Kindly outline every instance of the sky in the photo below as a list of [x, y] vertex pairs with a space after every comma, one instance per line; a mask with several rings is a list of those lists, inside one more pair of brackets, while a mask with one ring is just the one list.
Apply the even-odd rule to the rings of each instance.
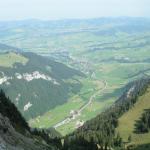
[[127, 16], [134, 17], [150, 17], [150, 0], [0, 0], [0, 20], [17, 20], [32, 19], [53, 20], [64, 19], [85, 18], [109, 17]]

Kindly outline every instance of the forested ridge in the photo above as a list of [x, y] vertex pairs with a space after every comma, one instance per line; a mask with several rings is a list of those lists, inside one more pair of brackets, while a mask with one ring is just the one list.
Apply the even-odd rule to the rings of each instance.
[[119, 133], [115, 132], [118, 125], [118, 118], [121, 116], [131, 108], [132, 108], [137, 101], [139, 96], [144, 94], [146, 91], [150, 83], [150, 79], [148, 78], [144, 78], [146, 79], [142, 79], [129, 83], [126, 87], [127, 90], [124, 93], [116, 102], [116, 103], [104, 112], [99, 115], [95, 118], [91, 120], [86, 122], [83, 126], [73, 133], [69, 135], [66, 136], [64, 142], [64, 150], [76, 150], [76, 149], [80, 150], [84, 149], [89, 150], [93, 150], [102, 149], [100, 150], [106, 149], [117, 148], [121, 149], [123, 146], [122, 138], [120, 137]]
[[[55, 108], [56, 106], [64, 104], [67, 101], [71, 94], [77, 94], [80, 90], [82, 86], [82, 85], [78, 79], [79, 78], [85, 77], [85, 75], [84, 74], [61, 63], [56, 62], [53, 60], [31, 53], [27, 52], [29, 53], [15, 53], [22, 57], [27, 58], [28, 62], [24, 65], [20, 63], [15, 63], [12, 68], [4, 67], [5, 66], [0, 66], [0, 78], [3, 79], [7, 78], [9, 80], [8, 81], [2, 84], [0, 84], [0, 88], [2, 88], [7, 96], [9, 96], [11, 101], [15, 104], [24, 117], [29, 120], [30, 119], [42, 115], [51, 109]], [[30, 76], [31, 75], [36, 72], [37, 72], [45, 77], [48, 77], [52, 80], [48, 81], [41, 78], [28, 81], [23, 78], [20, 79], [16, 78], [16, 74], [23, 76], [27, 74]], [[24, 108], [29, 102], [32, 106], [27, 110], [25, 112]], [[71, 80], [75, 82], [68, 82], [66, 81]], [[12, 57], [11, 55], [8, 57]]]

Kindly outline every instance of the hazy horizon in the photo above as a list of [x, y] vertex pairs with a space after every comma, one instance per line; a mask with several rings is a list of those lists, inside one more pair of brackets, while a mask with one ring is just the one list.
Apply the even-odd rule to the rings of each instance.
[[150, 1], [148, 0], [128, 0], [124, 1], [116, 0], [60, 0], [62, 1], [54, 0], [28, 0], [24, 1], [22, 0], [6, 0], [4, 1], [0, 0], [1, 5], [0, 6], [0, 21], [4, 21], [23, 20], [37, 19], [40, 20], [56, 20], [77, 19], [88, 19], [92, 18], [111, 17], [139, 17], [150, 18]]
[[80, 20], [82, 21], [83, 20], [87, 20], [102, 19], [120, 19], [118, 18], [122, 19], [120, 18], [125, 19], [125, 18], [138, 19], [145, 19], [150, 20], [150, 17], [145, 17], [135, 16], [137, 17], [123, 16], [114, 17], [112, 16], [109, 16], [105, 17], [98, 17], [84, 18], [71, 18], [57, 19], [46, 19], [32, 18], [17, 19], [15, 19], [11, 20], [13, 19], [7, 20], [0, 20], [0, 22], [15, 22], [30, 21], [42, 21], [40, 22], [44, 21], [42, 22], [53, 21], [51, 22], [56, 21], [68, 21], [75, 20], [73, 21]]

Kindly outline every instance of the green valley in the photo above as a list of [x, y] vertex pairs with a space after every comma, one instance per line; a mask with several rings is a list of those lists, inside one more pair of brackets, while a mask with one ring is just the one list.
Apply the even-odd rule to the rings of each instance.
[[[96, 116], [112, 105], [116, 100], [124, 91], [124, 86], [128, 83], [134, 80], [142, 77], [146, 77], [150, 75], [150, 27], [150, 20], [147, 18], [141, 18], [119, 17], [117, 18], [102, 18], [82, 20], [83, 19], [52, 21], [31, 20], [21, 21], [14, 21], [12, 26], [8, 22], [3, 22], [4, 29], [0, 32], [5, 33], [0, 36], [0, 41], [3, 45], [2, 52], [5, 52], [17, 47], [16, 51], [33, 52], [39, 55], [41, 55], [51, 60], [48, 65], [46, 61], [46, 63], [40, 64], [44, 60], [38, 57], [35, 61], [33, 54], [31, 58], [29, 55], [23, 54], [28, 60], [25, 66], [26, 72], [30, 70], [33, 72], [34, 67], [42, 72], [50, 74], [59, 81], [62, 86], [49, 86], [46, 82], [39, 80], [37, 82], [33, 82], [29, 88], [27, 84], [24, 86], [19, 82], [16, 83], [23, 87], [23, 90], [30, 95], [25, 98], [30, 100], [21, 100], [27, 102], [19, 105], [23, 111], [25, 104], [31, 105], [29, 102], [32, 98], [37, 96], [37, 98], [44, 107], [35, 110], [41, 112], [36, 114], [33, 110], [33, 114], [27, 117], [30, 125], [33, 127], [48, 128], [56, 125], [69, 117], [71, 112], [75, 113], [76, 117], [56, 128], [60, 132], [64, 135], [71, 132], [88, 120]], [[17, 95], [13, 95], [11, 91], [8, 88], [8, 93], [13, 99], [17, 98]], [[50, 106], [45, 106], [42, 101], [46, 99]], [[80, 108], [84, 106], [86, 106], [80, 114], [77, 113]], [[29, 92], [32, 88], [34, 92], [30, 94]], [[22, 60], [17, 63], [24, 63], [24, 61]], [[92, 97], [92, 102], [88, 105], [87, 105], [90, 101]], [[41, 97], [38, 93], [42, 93], [43, 96]], [[30, 63], [33, 68], [28, 67]], [[7, 92], [6, 86], [4, 86], [5, 91]], [[104, 82], [108, 85], [105, 87]], [[13, 88], [18, 89], [15, 85]], [[29, 89], [25, 89], [26, 85]], [[43, 112], [43, 108], [47, 108]], [[53, 61], [57, 62], [56, 64], [52, 62]], [[65, 69], [67, 65], [69, 68]], [[55, 87], [58, 91], [53, 89]], [[49, 90], [43, 91], [48, 88]], [[49, 102], [49, 98], [52, 102]]]
[[0, 0], [0, 150], [150, 150], [150, 0], [50, 0]]

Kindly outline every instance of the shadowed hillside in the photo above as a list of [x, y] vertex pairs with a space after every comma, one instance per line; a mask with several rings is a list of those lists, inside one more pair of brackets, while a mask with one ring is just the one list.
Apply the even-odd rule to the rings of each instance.
[[58, 138], [55, 138], [57, 135], [55, 131], [51, 132], [49, 129], [49, 132], [44, 130], [38, 131], [37, 129], [31, 130], [25, 120], [15, 106], [5, 95], [3, 91], [1, 89], [0, 94], [0, 150], [54, 150], [58, 149], [57, 147], [61, 146], [60, 141]]
[[[6, 93], [22, 113], [27, 119], [41, 115], [46, 112], [55, 107], [63, 104], [68, 101], [69, 97], [74, 94], [76, 94], [81, 90], [82, 85], [78, 79], [85, 77], [83, 73], [74, 69], [70, 68], [63, 64], [54, 61], [48, 58], [43, 57], [32, 53], [14, 53], [10, 52], [6, 53], [0, 54], [0, 86]], [[67, 80], [74, 81], [72, 82], [67, 82]]]

